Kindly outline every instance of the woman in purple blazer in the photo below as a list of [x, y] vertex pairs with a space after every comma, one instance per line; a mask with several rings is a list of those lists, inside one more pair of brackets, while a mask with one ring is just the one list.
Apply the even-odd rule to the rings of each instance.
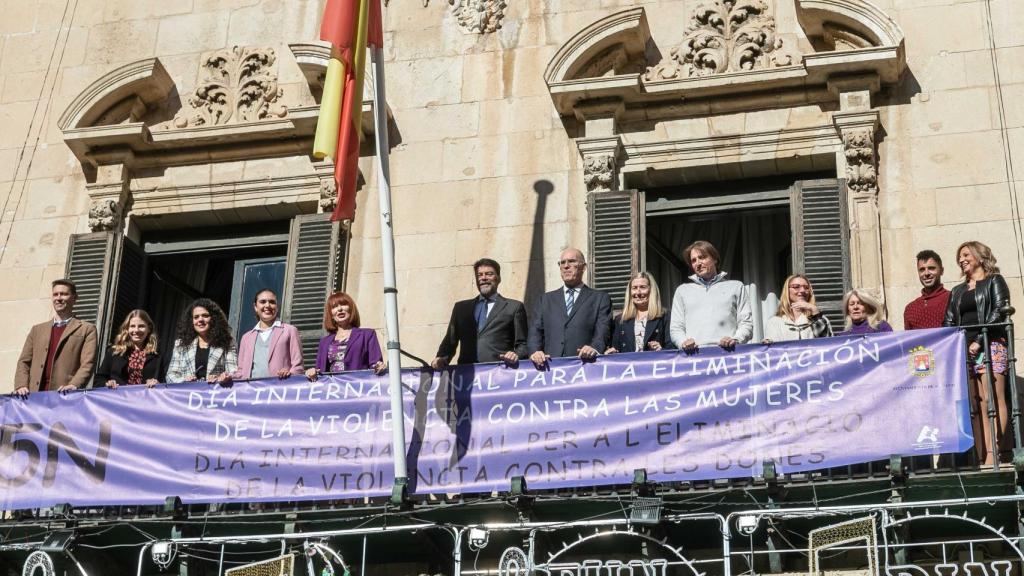
[[283, 379], [293, 375], [303, 375], [303, 362], [300, 337], [296, 327], [281, 322], [278, 318], [278, 302], [276, 293], [268, 288], [257, 293], [254, 299], [254, 310], [259, 320], [256, 326], [241, 336], [238, 352], [238, 369], [235, 373], [235, 379], [249, 379], [279, 377]]
[[315, 367], [308, 369], [305, 374], [314, 381], [319, 373], [372, 369], [379, 374], [384, 371], [385, 365], [375, 331], [371, 329], [361, 328], [358, 309], [353, 299], [346, 293], [338, 292], [331, 295], [326, 302], [323, 325], [325, 330], [330, 333], [320, 339]]

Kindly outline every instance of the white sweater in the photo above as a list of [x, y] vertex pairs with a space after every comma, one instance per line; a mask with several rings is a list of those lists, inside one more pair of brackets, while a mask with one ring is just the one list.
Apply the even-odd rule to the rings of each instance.
[[693, 283], [684, 283], [677, 288], [673, 299], [670, 328], [670, 335], [674, 344], [681, 348], [684, 341], [693, 338], [698, 345], [717, 345], [721, 339], [728, 336], [740, 343], [750, 342], [753, 332], [752, 312], [746, 290], [741, 282], [733, 280], [725, 280], [726, 272], [721, 272], [707, 285], [702, 284], [696, 275], [689, 276]]
[[832, 336], [832, 330], [829, 320], [824, 315], [820, 314], [813, 319], [809, 319], [802, 314], [795, 322], [786, 317], [777, 315], [770, 318], [766, 324], [764, 338], [774, 342], [793, 341]]

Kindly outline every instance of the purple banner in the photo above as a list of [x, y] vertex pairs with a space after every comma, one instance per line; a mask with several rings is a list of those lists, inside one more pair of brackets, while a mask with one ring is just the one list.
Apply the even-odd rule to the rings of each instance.
[[[508, 489], [511, 477], [524, 476], [532, 489], [629, 483], [635, 468], [645, 468], [654, 482], [755, 476], [764, 460], [774, 460], [780, 472], [798, 472], [887, 458], [891, 454], [914, 455], [965, 451], [973, 445], [966, 394], [965, 352], [962, 334], [953, 328], [744, 347], [730, 353], [713, 348], [691, 355], [678, 351], [603, 356], [590, 364], [574, 359], [553, 359], [549, 370], [539, 371], [526, 363], [515, 369], [493, 364], [458, 367], [446, 372], [403, 370], [408, 467], [413, 487], [418, 493], [483, 492]], [[299, 378], [237, 383], [231, 389], [198, 384], [94, 390], [69, 394], [35, 393], [24, 399], [4, 397], [0, 461], [3, 509], [32, 508], [66, 502], [76, 505], [156, 504], [173, 495], [187, 502], [302, 500], [389, 494], [393, 483], [388, 379], [362, 371], [309, 382]]]

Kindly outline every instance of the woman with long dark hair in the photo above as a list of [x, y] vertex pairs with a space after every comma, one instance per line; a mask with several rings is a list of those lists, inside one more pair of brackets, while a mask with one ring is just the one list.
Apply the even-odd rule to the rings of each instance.
[[[989, 328], [989, 351], [984, 350], [984, 336], [979, 328], [966, 328], [965, 334], [968, 345], [968, 357], [974, 433], [976, 454], [983, 465], [994, 464], [996, 455], [990, 452], [994, 433], [1000, 444], [1008, 453], [1007, 429], [1008, 419], [1006, 381], [1008, 362], [1005, 330], [1001, 328]], [[960, 244], [956, 253], [956, 259], [965, 281], [952, 289], [943, 324], [945, 326], [975, 326], [979, 324], [997, 324], [1006, 322], [1005, 308], [1010, 304], [1009, 291], [990, 248], [977, 240]], [[993, 431], [986, 413], [990, 395], [987, 379], [983, 377], [987, 370], [988, 359], [991, 363], [997, 415], [997, 430]]]
[[179, 322], [175, 343], [166, 377], [168, 383], [176, 383], [203, 380], [212, 383], [226, 384], [230, 382], [233, 374], [237, 369], [237, 356], [231, 328], [222, 309], [212, 300], [205, 298], [198, 298], [186, 309]]
[[113, 343], [96, 373], [94, 380], [94, 387], [103, 385], [109, 388], [116, 388], [120, 385], [135, 385], [144, 384], [150, 387], [164, 380], [165, 358], [158, 353], [158, 341], [154, 331], [154, 324], [148, 313], [140, 309], [130, 311], [121, 324]]

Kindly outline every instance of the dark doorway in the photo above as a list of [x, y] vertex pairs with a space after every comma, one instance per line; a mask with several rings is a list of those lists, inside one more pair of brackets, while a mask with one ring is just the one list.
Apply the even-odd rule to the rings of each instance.
[[747, 286], [755, 318], [755, 337], [761, 337], [759, 313], [762, 320], [775, 314], [783, 282], [792, 269], [791, 217], [788, 206], [654, 217], [647, 218], [647, 266], [657, 280], [666, 305], [670, 305], [675, 288], [686, 281], [691, 272], [682, 255], [683, 248], [696, 240], [710, 241], [719, 251], [721, 256], [720, 269], [729, 273], [729, 278], [741, 281]]
[[274, 289], [279, 297], [279, 309], [283, 311], [283, 298], [288, 236], [288, 222], [261, 224], [261, 233], [254, 235], [252, 230], [221, 230], [204, 238], [190, 230], [186, 238], [172, 232], [144, 236], [143, 247], [148, 257], [148, 292], [146, 306], [154, 317], [161, 342], [169, 344], [173, 342], [179, 320], [191, 301], [201, 297], [212, 299], [223, 308], [237, 338], [255, 325], [256, 320], [251, 304], [256, 292], [264, 288]]

